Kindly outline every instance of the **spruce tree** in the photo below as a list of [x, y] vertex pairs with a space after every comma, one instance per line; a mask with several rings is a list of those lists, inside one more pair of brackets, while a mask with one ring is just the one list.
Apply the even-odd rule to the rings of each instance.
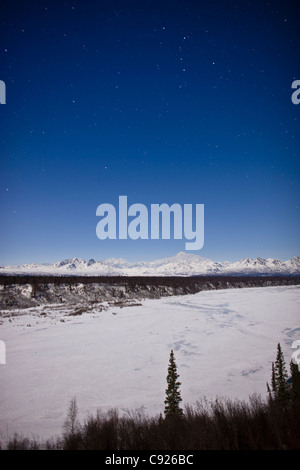
[[180, 406], [180, 402], [182, 401], [180, 389], [181, 382], [178, 381], [179, 376], [177, 373], [177, 368], [174, 355], [173, 350], [171, 350], [170, 354], [168, 370], [167, 381], [168, 386], [166, 390], [165, 410], [164, 411], [166, 417], [170, 415], [182, 415], [183, 411]]
[[280, 407], [285, 408], [290, 400], [290, 387], [288, 383], [288, 375], [285, 362], [280, 343], [278, 343], [277, 348], [277, 354], [275, 363], [272, 363], [272, 376], [271, 380], [272, 392], [272, 397], [270, 392], [270, 388], [268, 385], [268, 389], [271, 400], [280, 406]]

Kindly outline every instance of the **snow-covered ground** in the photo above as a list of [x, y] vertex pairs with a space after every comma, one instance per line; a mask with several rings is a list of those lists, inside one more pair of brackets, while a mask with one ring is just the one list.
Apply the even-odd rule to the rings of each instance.
[[197, 294], [143, 301], [141, 306], [118, 308], [114, 306], [98, 312], [96, 308], [79, 316], [70, 316], [62, 306], [52, 306], [46, 315], [41, 315], [45, 310], [41, 307], [19, 311], [17, 316], [11, 316], [11, 311], [1, 318], [0, 337], [6, 344], [6, 365], [0, 365], [0, 430], [3, 438], [16, 432], [29, 436], [33, 435], [45, 438], [60, 434], [70, 400], [76, 396], [80, 420], [100, 409], [105, 410], [115, 407], [122, 411], [143, 407], [147, 415], [156, 415], [163, 412], [169, 354], [173, 348], [180, 378], [183, 403], [193, 404], [203, 396], [212, 399], [221, 396], [243, 399], [254, 393], [266, 396], [266, 381], [270, 382], [271, 362], [275, 360], [277, 345], [280, 341], [288, 366], [292, 353], [292, 342], [300, 337], [300, 287], [293, 286], [234, 289], [215, 291], [204, 291]]

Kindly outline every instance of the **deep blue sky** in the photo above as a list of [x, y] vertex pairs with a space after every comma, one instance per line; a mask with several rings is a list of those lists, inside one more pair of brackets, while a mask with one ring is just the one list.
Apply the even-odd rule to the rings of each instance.
[[193, 253], [219, 261], [261, 256], [286, 259], [300, 254], [299, 221], [300, 107], [291, 102], [293, 80], [300, 79], [299, 1], [189, 1], [185, 0], [93, 1], [13, 1], [0, 4], [0, 79], [6, 82], [7, 104], [0, 106], [0, 144], [1, 158], [0, 201], [1, 205], [0, 264], [20, 264], [28, 262], [50, 262], [73, 257], [103, 259], [120, 256], [130, 260], [155, 259], [184, 251], [185, 240], [99, 240], [96, 236], [96, 207], [103, 202], [117, 205], [118, 195], [127, 195], [129, 204], [140, 202], [150, 207], [151, 203], [203, 203], [205, 207], [205, 242], [202, 250]]

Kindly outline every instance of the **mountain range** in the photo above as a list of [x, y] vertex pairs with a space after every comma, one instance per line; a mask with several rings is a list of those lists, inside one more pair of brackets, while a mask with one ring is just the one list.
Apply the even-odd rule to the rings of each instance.
[[181, 252], [174, 256], [153, 261], [132, 263], [124, 259], [108, 258], [110, 259], [95, 261], [93, 258], [88, 261], [79, 258], [67, 259], [50, 264], [25, 264], [18, 266], [0, 266], [0, 274], [47, 275], [54, 275], [119, 276], [185, 276], [208, 275], [300, 275], [300, 256], [294, 257], [288, 260], [282, 260], [271, 258], [264, 259], [259, 257], [255, 259], [249, 258], [245, 258], [239, 261], [233, 262], [226, 261], [222, 262], [215, 262], [209, 259], [197, 255]]

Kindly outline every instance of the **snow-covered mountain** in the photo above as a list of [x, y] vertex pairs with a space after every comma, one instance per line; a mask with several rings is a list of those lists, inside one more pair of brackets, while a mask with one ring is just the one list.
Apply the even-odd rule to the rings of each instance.
[[253, 259], [246, 258], [236, 262], [215, 262], [197, 255], [180, 252], [176, 256], [167, 258], [160, 259], [155, 261], [131, 263], [124, 259], [118, 259], [112, 258], [105, 260], [101, 260], [95, 261], [93, 258], [88, 261], [78, 258], [68, 259], [50, 264], [26, 264], [18, 266], [0, 266], [0, 274], [16, 274], [81, 275], [93, 276], [100, 275], [147, 276], [181, 276], [204, 275], [296, 275], [300, 275], [300, 257], [294, 257], [289, 260], [283, 261], [271, 258], [266, 259], [260, 258]]

